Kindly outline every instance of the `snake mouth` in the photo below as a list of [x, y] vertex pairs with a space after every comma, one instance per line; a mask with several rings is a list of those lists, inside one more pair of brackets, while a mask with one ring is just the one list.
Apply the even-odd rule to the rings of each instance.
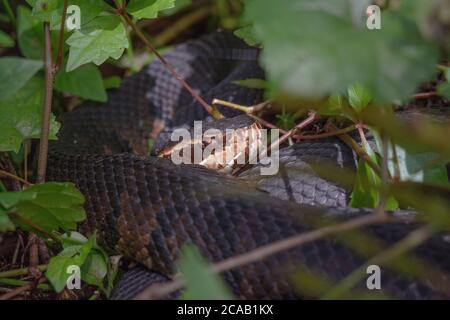
[[261, 125], [254, 120], [242, 122], [238, 120], [234, 128], [224, 128], [223, 121], [219, 120], [207, 125], [200, 135], [194, 125], [194, 130], [189, 131], [185, 129], [177, 129], [172, 132], [171, 141], [166, 144], [158, 154], [158, 157], [166, 158], [170, 158], [177, 163], [181, 162], [185, 164], [196, 164], [223, 173], [233, 173], [240, 169], [250, 162], [258, 159], [259, 152], [267, 148], [267, 139], [265, 139]]

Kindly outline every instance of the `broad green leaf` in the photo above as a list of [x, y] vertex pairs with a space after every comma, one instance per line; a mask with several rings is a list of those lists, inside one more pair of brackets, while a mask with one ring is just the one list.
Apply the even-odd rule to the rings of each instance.
[[64, 92], [87, 99], [102, 102], [106, 102], [107, 96], [100, 71], [97, 67], [91, 64], [88, 64], [80, 67], [73, 71], [69, 72], [62, 70], [57, 75], [55, 81], [55, 89], [59, 91]]
[[[44, 80], [40, 77], [33, 77], [26, 85], [13, 96], [4, 101], [0, 101], [0, 108], [2, 116], [0, 118], [0, 132], [2, 132], [2, 139], [0, 139], [0, 151], [11, 151], [18, 152], [21, 144], [23, 140], [40, 137], [42, 117], [42, 109], [44, 86]], [[56, 139], [56, 134], [59, 128], [59, 124], [55, 121], [55, 117], [51, 116], [50, 139]]]
[[[111, 8], [106, 2], [97, 0], [71, 0], [69, 5], [75, 5], [79, 7], [81, 15], [80, 17], [81, 21], [81, 27], [85, 26], [88, 23], [98, 16], [103, 12]], [[51, 24], [50, 22], [51, 29], [55, 30], [59, 30], [60, 28], [63, 7], [63, 3], [52, 13]], [[66, 16], [69, 20], [70, 15]]]
[[67, 247], [60, 253], [56, 256], [51, 258], [49, 263], [48, 268], [45, 274], [54, 288], [56, 292], [61, 292], [65, 287], [67, 285], [67, 281], [70, 275], [67, 271], [68, 267], [73, 265], [81, 268], [95, 244], [95, 234], [89, 238], [89, 240], [83, 245], [76, 245]]
[[39, 20], [44, 21], [50, 22], [53, 14], [58, 8], [62, 7], [64, 0], [35, 0], [28, 3], [32, 4], [33, 9], [32, 12], [34, 17], [38, 18]]
[[18, 6], [17, 11], [17, 35], [19, 47], [23, 55], [28, 58], [33, 59], [42, 59], [44, 50], [44, 36], [42, 24], [40, 20], [33, 16], [30, 9], [23, 6]]
[[0, 232], [14, 231], [15, 230], [15, 226], [9, 218], [7, 212], [1, 208], [0, 209]]
[[372, 98], [370, 92], [362, 86], [357, 84], [349, 86], [348, 91], [348, 97], [350, 105], [358, 112], [364, 109], [371, 102]]
[[175, 4], [175, 0], [131, 0], [126, 9], [128, 13], [129, 13], [138, 19], [146, 18], [149, 19], [153, 19], [157, 17], [159, 12], [168, 9], [174, 8]]
[[23, 192], [4, 192], [0, 193], [0, 205], [5, 209], [10, 209], [14, 207], [15, 205], [21, 201], [27, 200], [31, 200], [36, 198], [36, 193], [32, 192], [28, 192], [26, 193], [22, 191]]
[[434, 74], [438, 56], [436, 48], [428, 42], [424, 40], [414, 23], [400, 9], [383, 11], [382, 28], [378, 30], [368, 30], [362, 21], [365, 14], [363, 6], [354, 6], [352, 1], [344, 0], [279, 0], [275, 6], [271, 0], [247, 0], [244, 17], [253, 26], [256, 37], [263, 43], [262, 63], [266, 70], [270, 81], [275, 83], [280, 91], [292, 95], [307, 98], [321, 98], [338, 93], [344, 93], [350, 85], [357, 83], [367, 88], [373, 95], [376, 102], [390, 102], [396, 100], [406, 100], [413, 94], [419, 84], [427, 80]]
[[256, 39], [252, 26], [247, 26], [234, 31], [234, 35], [235, 35], [245, 41], [248, 45], [252, 46], [256, 46], [260, 45], [261, 42]]
[[93, 20], [84, 27], [80, 31], [76, 30], [67, 41], [70, 47], [69, 57], [66, 70], [71, 71], [82, 65], [92, 62], [99, 66], [109, 58], [119, 59], [122, 55], [124, 51], [129, 45], [125, 28], [118, 16], [102, 16]]
[[4, 32], [0, 30], [0, 47], [7, 47], [5, 48], [13, 47], [14, 45], [14, 41], [9, 35]]
[[[23, 217], [31, 221], [48, 232], [57, 231], [60, 229], [67, 231], [76, 229], [77, 222], [83, 221], [86, 217], [82, 204], [84, 203], [84, 198], [81, 193], [77, 190], [73, 184], [69, 183], [44, 183], [46, 184], [35, 185], [22, 192], [36, 194], [36, 198], [19, 202], [16, 206], [17, 212]], [[31, 229], [27, 225], [19, 222], [20, 226], [26, 230]]]
[[88, 256], [81, 269], [81, 276], [82, 280], [89, 284], [98, 286], [102, 286], [103, 280], [107, 274], [108, 269], [107, 267], [107, 263], [103, 254], [96, 250], [92, 250]]
[[189, 246], [182, 249], [181, 258], [178, 264], [179, 270], [183, 276], [186, 282], [186, 290], [183, 294], [184, 299], [194, 300], [229, 299], [233, 298], [224, 281], [217, 275], [211, 273], [207, 262], [201, 255], [197, 248], [192, 246]]
[[8, 99], [14, 95], [36, 74], [38, 70], [42, 68], [43, 64], [41, 61], [31, 60], [18, 57], [2, 57], [0, 60], [0, 101], [4, 101]]

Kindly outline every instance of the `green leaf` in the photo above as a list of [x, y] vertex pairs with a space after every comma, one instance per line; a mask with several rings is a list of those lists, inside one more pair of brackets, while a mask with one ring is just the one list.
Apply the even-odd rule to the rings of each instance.
[[160, 13], [165, 16], [169, 16], [174, 14], [184, 9], [192, 4], [192, 0], [176, 0], [175, 2], [175, 6], [171, 8], [165, 10]]
[[4, 32], [0, 30], [0, 47], [4, 47], [6, 48], [13, 47], [14, 45], [14, 41], [9, 35]]
[[91, 64], [88, 64], [80, 67], [73, 71], [67, 72], [62, 68], [61, 72], [58, 73], [55, 80], [55, 89], [59, 91], [68, 93], [86, 99], [102, 102], [106, 102], [107, 96], [100, 71], [97, 67]]
[[270, 84], [269, 86], [268, 82], [262, 79], [253, 78], [249, 78], [249, 79], [238, 80], [232, 81], [232, 83], [245, 87], [256, 89], [264, 89], [269, 88]]
[[[97, 0], [71, 0], [69, 5], [75, 5], [79, 7], [81, 15], [80, 17], [81, 21], [81, 27], [85, 26], [88, 23], [98, 16], [103, 12], [111, 8], [106, 2]], [[52, 30], [59, 30], [61, 22], [63, 6], [63, 2], [52, 14], [51, 22], [50, 25]], [[70, 18], [69, 14], [67, 18]]]
[[108, 271], [107, 264], [105, 257], [102, 253], [96, 250], [92, 250], [88, 256], [81, 269], [81, 276], [82, 280], [91, 285], [102, 286], [103, 280], [107, 274]]
[[118, 76], [113, 76], [103, 79], [103, 84], [105, 88], [106, 89], [119, 88], [121, 84], [121, 78]]
[[[62, 7], [64, 0], [35, 0], [30, 2], [32, 2], [33, 11], [32, 9], [33, 16], [37, 18], [42, 21], [45, 21], [50, 22], [52, 18], [52, 16], [57, 9]], [[62, 9], [61, 12], [62, 14]]]
[[186, 290], [183, 294], [184, 299], [200, 299], [204, 300], [229, 299], [233, 298], [224, 281], [217, 275], [210, 272], [208, 263], [201, 255], [197, 248], [192, 246], [187, 246], [182, 250], [181, 257], [178, 266], [179, 266], [179, 270], [183, 276], [186, 282]]
[[[361, 158], [358, 162], [358, 169], [354, 187], [351, 196], [349, 206], [355, 208], [375, 208], [379, 205], [381, 198], [381, 179], [373, 169], [369, 166], [365, 160]], [[398, 208], [398, 203], [391, 195], [387, 200], [385, 209], [390, 210], [394, 210]], [[374, 162], [378, 164], [378, 159], [375, 153], [370, 146], [366, 144], [363, 146], [365, 150]]]
[[15, 226], [9, 218], [7, 212], [1, 208], [0, 209], [0, 232], [14, 231], [15, 230]]
[[43, 57], [44, 47], [44, 35], [43, 31], [42, 22], [38, 19], [32, 15], [31, 10], [23, 6], [18, 6], [17, 11], [17, 35], [19, 47], [23, 55], [28, 58], [33, 59], [40, 59]]
[[234, 35], [235, 35], [243, 40], [250, 46], [256, 46], [260, 45], [261, 42], [257, 40], [253, 29], [252, 26], [247, 26], [234, 31]]
[[11, 209], [21, 201], [27, 200], [31, 200], [36, 198], [36, 193], [32, 192], [3, 192], [1, 193], [0, 194], [0, 205], [5, 209]]
[[[42, 228], [48, 232], [57, 231], [60, 229], [67, 231], [76, 229], [77, 222], [83, 221], [86, 217], [82, 204], [84, 203], [84, 197], [76, 188], [72, 183], [47, 183], [43, 184], [35, 185], [22, 192], [36, 194], [36, 198], [19, 202], [16, 206], [17, 212], [23, 217], [29, 220]], [[22, 229], [28, 230], [30, 229], [28, 225], [18, 222]]]
[[364, 24], [365, 9], [363, 5], [354, 6], [352, 1], [344, 0], [279, 0], [275, 6], [271, 0], [247, 0], [244, 17], [253, 26], [256, 36], [264, 46], [261, 61], [267, 72], [269, 81], [275, 83], [280, 91], [291, 95], [315, 99], [339, 93], [344, 93], [350, 85], [357, 83], [367, 88], [373, 95], [375, 101], [380, 103], [408, 99], [415, 91], [419, 84], [431, 78], [435, 71], [435, 66], [438, 61], [438, 50], [422, 37], [416, 25], [400, 9], [383, 11], [381, 30], [368, 30]]
[[[0, 132], [2, 132], [2, 139], [0, 139], [0, 151], [11, 151], [18, 152], [21, 144], [23, 140], [40, 137], [42, 117], [42, 109], [44, 85], [44, 80], [40, 77], [33, 77], [27, 84], [12, 97], [4, 101], [0, 101], [0, 110], [2, 110], [2, 115], [0, 118]], [[52, 115], [50, 125], [50, 139], [56, 139], [56, 134], [59, 128], [59, 124], [55, 120]]]
[[144, 18], [151, 19], [158, 17], [158, 13], [163, 10], [174, 8], [175, 4], [175, 0], [132, 0], [126, 8], [127, 12], [134, 16], [135, 18], [140, 19]]
[[4, 57], [0, 59], [0, 83], [2, 84], [0, 87], [0, 101], [4, 101], [11, 97], [19, 91], [37, 72], [43, 65], [42, 61], [31, 60], [17, 57]]
[[86, 260], [88, 256], [96, 242], [95, 235], [92, 235], [89, 239], [84, 245], [78, 245], [70, 246], [64, 249], [61, 253], [56, 256], [51, 258], [49, 263], [48, 268], [45, 274], [54, 288], [56, 292], [60, 292], [64, 289], [67, 284], [67, 281], [70, 275], [67, 271], [67, 268], [72, 265], [75, 265], [81, 268], [83, 264]]
[[76, 30], [67, 41], [70, 46], [69, 58], [67, 65], [67, 72], [71, 71], [84, 64], [92, 62], [99, 66], [109, 58], [118, 59], [122, 56], [124, 51], [129, 45], [125, 28], [118, 16], [102, 16], [93, 20], [84, 27], [80, 31]]
[[348, 97], [350, 105], [357, 111], [361, 111], [366, 107], [368, 106], [372, 99], [370, 92], [365, 88], [360, 85], [357, 84], [349, 86], [348, 91]]
[[450, 99], [450, 68], [447, 67], [444, 72], [445, 78], [446, 78], [446, 82], [443, 83], [438, 86], [437, 90], [438, 94], [448, 99]]

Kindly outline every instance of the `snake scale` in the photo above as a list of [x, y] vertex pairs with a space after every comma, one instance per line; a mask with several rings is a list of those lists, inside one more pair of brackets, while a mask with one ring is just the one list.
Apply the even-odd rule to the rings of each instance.
[[[143, 266], [125, 275], [115, 293], [116, 298], [130, 298], [149, 283], [167, 280], [175, 274], [177, 257], [183, 244], [194, 243], [209, 261], [217, 262], [318, 227], [317, 222], [333, 218], [346, 219], [362, 216], [371, 211], [345, 208], [350, 190], [315, 175], [309, 164], [326, 159], [333, 162], [340, 168], [356, 168], [356, 157], [346, 146], [331, 138], [315, 142], [298, 144], [282, 152], [281, 163], [296, 163], [308, 170], [293, 177], [293, 182], [287, 187], [280, 177], [251, 183], [252, 179], [228, 177], [195, 165], [174, 165], [170, 160], [148, 156], [148, 138], [155, 139], [161, 129], [192, 125], [192, 120], [207, 119], [207, 115], [158, 60], [126, 79], [119, 89], [109, 92], [107, 104], [88, 103], [62, 116], [59, 140], [51, 143], [47, 180], [74, 182], [86, 198], [87, 221], [81, 226], [83, 232], [91, 233], [96, 231], [100, 241], [106, 248], [138, 262]], [[312, 297], [295, 278], [303, 269], [336, 282], [343, 279], [382, 249], [373, 247], [366, 252], [353, 248], [342, 239], [325, 238], [279, 253], [260, 261], [226, 271], [222, 274], [237, 299], [291, 299]], [[234, 80], [263, 77], [264, 73], [257, 63], [259, 52], [227, 32], [217, 32], [178, 46], [165, 57], [208, 103], [215, 97], [245, 105], [252, 105], [262, 100], [261, 90], [245, 88], [234, 84]], [[432, 267], [423, 269], [419, 279], [414, 274], [404, 275], [394, 269], [383, 269], [381, 290], [375, 291], [386, 296], [405, 299], [450, 298], [449, 279], [445, 276], [450, 273], [450, 241], [447, 235], [437, 235], [414, 250], [414, 255], [423, 259]], [[416, 223], [404, 222], [363, 228], [364, 235], [374, 235], [387, 246], [399, 240], [417, 227]], [[369, 294], [363, 279], [355, 288]], [[234, 111], [220, 110], [228, 116], [236, 115]]]

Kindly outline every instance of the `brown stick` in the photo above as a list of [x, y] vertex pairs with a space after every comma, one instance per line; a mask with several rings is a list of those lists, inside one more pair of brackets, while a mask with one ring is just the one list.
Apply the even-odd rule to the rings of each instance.
[[189, 13], [179, 19], [155, 37], [154, 40], [156, 47], [162, 46], [174, 39], [177, 35], [185, 30], [187, 30], [193, 25], [199, 22], [205, 18], [213, 12], [215, 6], [208, 6], [204, 7], [201, 7], [196, 10]]
[[63, 54], [64, 38], [64, 33], [66, 18], [67, 16], [68, 0], [64, 0], [64, 5], [62, 15], [62, 20], [61, 20], [59, 37], [58, 46], [58, 50], [56, 62], [53, 69], [55, 75], [58, 71], [62, 63]]
[[24, 292], [32, 290], [38, 285], [46, 281], [47, 280], [43, 277], [42, 277], [38, 280], [33, 282], [17, 288], [1, 296], [0, 295], [0, 300], [9, 300]]
[[3, 177], [16, 180], [28, 186], [33, 185], [24, 179], [8, 172], [3, 170], [0, 170], [0, 177]]
[[124, 19], [126, 22], [133, 30], [141, 40], [156, 56], [161, 62], [173, 75], [180, 83], [192, 96], [207, 112], [216, 118], [221, 118], [205, 100], [196, 92], [194, 90], [183, 78], [167, 60], [162, 56], [159, 53], [156, 49], [150, 42], [144, 34], [131, 19], [127, 13], [122, 8], [118, 8], [117, 11]]
[[413, 95], [413, 98], [416, 99], [425, 99], [433, 97], [438, 95], [437, 92], [423, 92], [425, 93], [420, 93]]
[[[343, 135], [338, 135], [339, 138], [352, 149], [357, 153], [359, 157], [364, 159], [371, 168], [381, 177], [382, 175], [382, 170], [370, 157], [359, 145], [356, 141], [355, 141], [347, 134], [341, 134]], [[331, 124], [331, 126], [333, 130], [338, 130], [335, 126]]]
[[47, 164], [49, 132], [51, 108], [52, 108], [53, 88], [53, 83], [54, 77], [51, 52], [51, 40], [50, 27], [48, 22], [44, 22], [44, 26], [45, 48], [44, 55], [45, 77], [45, 91], [43, 111], [42, 122], [42, 127], [39, 147], [38, 170], [36, 183], [41, 183], [45, 182], [46, 168]]
[[[326, 236], [370, 225], [393, 221], [392, 219], [375, 214], [371, 214], [362, 217], [350, 220], [346, 222], [335, 225], [325, 227], [312, 231], [304, 233], [279, 241], [260, 247], [250, 252], [232, 257], [211, 266], [211, 272], [216, 273], [226, 271], [241, 266], [256, 262], [266, 258], [279, 252], [293, 248], [309, 242], [315, 241]], [[167, 284], [159, 285], [152, 285], [139, 294], [136, 298], [141, 300], [152, 299], [156, 299], [161, 298], [173, 292], [182, 288], [184, 284], [183, 278], [177, 277], [176, 279]]]
[[298, 140], [315, 140], [344, 134], [355, 130], [357, 126], [353, 125], [349, 126], [349, 127], [332, 131], [319, 134], [311, 135], [295, 135], [292, 137]]

